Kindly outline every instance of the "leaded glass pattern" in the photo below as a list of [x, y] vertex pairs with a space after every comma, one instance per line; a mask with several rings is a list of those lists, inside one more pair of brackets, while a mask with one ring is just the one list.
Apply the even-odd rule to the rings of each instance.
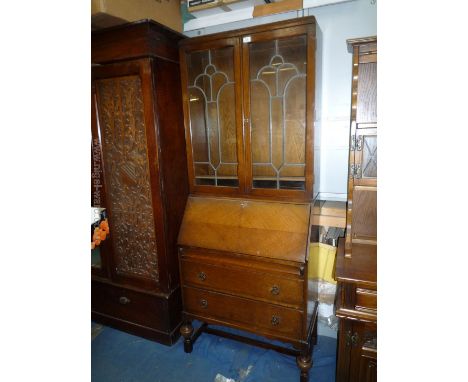
[[305, 153], [306, 131], [306, 63], [307, 43], [305, 35], [296, 37], [249, 44], [250, 96], [251, 144], [253, 188], [293, 189], [305, 190]]
[[195, 183], [199, 185], [230, 186], [235, 187], [239, 186], [238, 175], [237, 144], [235, 110], [235, 85], [233, 67], [233, 47], [193, 52], [187, 55], [189, 104], [191, 137]]
[[363, 136], [363, 140], [362, 165], [361, 164], [362, 172], [362, 178], [377, 178], [377, 136], [371, 135], [373, 136]]

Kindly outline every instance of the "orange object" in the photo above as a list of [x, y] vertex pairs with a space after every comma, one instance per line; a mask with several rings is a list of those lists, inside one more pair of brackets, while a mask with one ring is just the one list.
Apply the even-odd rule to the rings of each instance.
[[105, 240], [106, 236], [106, 231], [102, 230], [99, 232], [99, 236], [101, 240]]
[[100, 238], [96, 238], [95, 240], [94, 238], [94, 242], [96, 246], [99, 246], [101, 242], [101, 239]]
[[102, 221], [101, 222], [99, 228], [103, 230], [108, 234], [109, 234], [109, 227], [107, 219], [106, 219]]

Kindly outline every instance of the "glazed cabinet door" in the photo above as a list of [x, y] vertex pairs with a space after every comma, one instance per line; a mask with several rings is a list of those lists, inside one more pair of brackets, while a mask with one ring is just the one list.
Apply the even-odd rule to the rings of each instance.
[[180, 52], [183, 98], [186, 132], [189, 180], [191, 192], [226, 194], [237, 194], [244, 191], [242, 115], [241, 110], [241, 86], [239, 41], [235, 38], [229, 38], [207, 43], [181, 47]]
[[162, 252], [161, 247], [163, 243], [162, 210], [160, 191], [156, 126], [154, 121], [151, 59], [146, 59], [129, 62], [92, 67], [93, 106], [96, 112], [96, 138], [101, 152], [105, 197], [110, 230], [107, 255], [107, 260], [111, 278], [114, 282], [152, 289], [157, 288], [159, 281], [158, 254]]
[[255, 195], [289, 197], [307, 200], [312, 194], [313, 174], [313, 133], [312, 129], [314, 108], [314, 83], [315, 67], [314, 62], [315, 40], [307, 25], [283, 30], [279, 29], [268, 32], [256, 33], [242, 37], [244, 106], [244, 125], [246, 141], [247, 192]]
[[351, 127], [349, 161], [348, 200], [346, 244], [347, 256], [351, 256], [351, 247], [353, 243], [377, 245], [377, 178], [378, 174], [377, 163], [378, 146], [377, 141], [377, 43], [375, 38], [365, 38], [358, 42], [351, 40], [353, 53]]
[[377, 128], [365, 128], [363, 129], [356, 129], [355, 137], [354, 156], [354, 185], [367, 186], [377, 187]]
[[[353, 242], [363, 240], [375, 244], [377, 240], [377, 128], [366, 129], [356, 129], [356, 143], [354, 149], [354, 174], [350, 191], [352, 199], [352, 213], [351, 238]], [[353, 171], [353, 165], [350, 170]]]

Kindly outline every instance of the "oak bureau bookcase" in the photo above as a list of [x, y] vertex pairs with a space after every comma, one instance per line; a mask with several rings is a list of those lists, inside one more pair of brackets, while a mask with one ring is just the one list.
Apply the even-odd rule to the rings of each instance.
[[[214, 333], [276, 350], [296, 357], [301, 373], [301, 381], [308, 380], [313, 345], [316, 340], [317, 306], [307, 295], [307, 270], [309, 249], [311, 201], [313, 197], [313, 138], [315, 75], [316, 24], [313, 16], [182, 40], [179, 44], [183, 104], [190, 192], [178, 238], [179, 263], [182, 292], [184, 325], [180, 328], [185, 340], [185, 352], [191, 352], [195, 341], [202, 332]], [[210, 323], [239, 329], [292, 344], [293, 348], [276, 346], [213, 328]], [[195, 331], [191, 323], [194, 318], [204, 323]]]

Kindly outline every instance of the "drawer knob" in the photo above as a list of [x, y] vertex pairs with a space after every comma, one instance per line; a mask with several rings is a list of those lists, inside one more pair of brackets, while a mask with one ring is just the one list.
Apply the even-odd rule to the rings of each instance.
[[271, 320], [271, 324], [274, 326], [278, 326], [280, 322], [280, 317], [275, 315], [273, 315]]
[[275, 285], [273, 285], [270, 291], [271, 293], [271, 294], [275, 295], [279, 295], [280, 291], [280, 290], [279, 286]]
[[202, 308], [206, 309], [208, 305], [208, 303], [206, 299], [201, 299], [200, 302]]
[[128, 304], [129, 302], [130, 304], [130, 299], [124, 296], [123, 296], [119, 298], [119, 302], [124, 305]]
[[205, 281], [207, 276], [206, 275], [204, 272], [200, 272], [198, 273], [198, 277], [201, 281]]

